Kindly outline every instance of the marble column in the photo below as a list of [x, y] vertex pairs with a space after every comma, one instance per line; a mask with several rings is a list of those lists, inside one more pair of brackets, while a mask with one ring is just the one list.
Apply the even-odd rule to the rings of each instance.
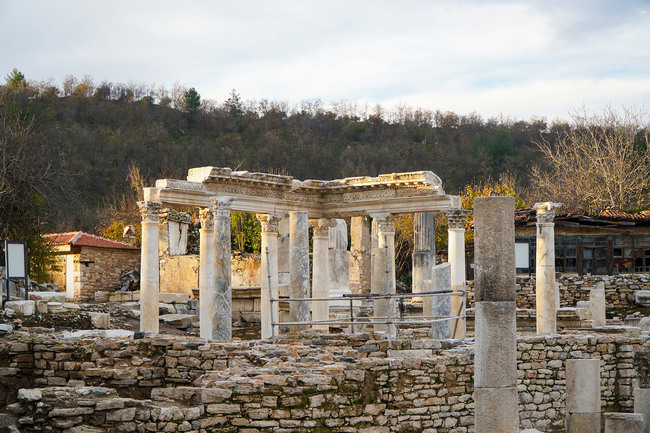
[[159, 329], [159, 252], [158, 248], [159, 234], [159, 216], [162, 211], [162, 203], [154, 201], [143, 201], [138, 203], [142, 219], [141, 265], [140, 280], [140, 331], [157, 333]]
[[[435, 217], [433, 212], [413, 213], [414, 245], [414, 249], [412, 255], [412, 293], [418, 293], [424, 291], [423, 286], [423, 281], [430, 278], [431, 268], [436, 265], [435, 226]], [[422, 298], [411, 298], [415, 302], [421, 302]]]
[[[334, 225], [329, 231], [329, 244], [328, 248], [329, 262], [329, 297], [340, 297], [350, 294], [349, 261], [347, 223], [342, 219], [333, 219]], [[349, 312], [349, 302], [344, 300], [330, 301], [330, 310], [337, 310], [337, 312]]]
[[567, 433], [576, 433], [599, 432], [601, 423], [600, 372], [601, 360], [597, 359], [570, 359], [566, 361], [566, 407]]
[[214, 214], [211, 208], [202, 208], [199, 213], [201, 223], [199, 245], [199, 277], [200, 321], [200, 334], [201, 338], [208, 340], [212, 339], [213, 322], [211, 312], [214, 302], [215, 295], [214, 278], [215, 272], [214, 249], [215, 245], [214, 224]]
[[557, 332], [556, 320], [558, 305], [556, 305], [555, 258], [554, 233], [554, 219], [556, 210], [561, 207], [561, 203], [546, 202], [535, 204], [537, 222], [536, 253], [536, 314], [537, 334], [553, 334]]
[[475, 343], [474, 376], [475, 432], [506, 433], [519, 432], [517, 377], [516, 307], [516, 287], [514, 233], [514, 197], [479, 197], [474, 200], [475, 243]]
[[[465, 277], [466, 273], [465, 252], [465, 225], [467, 216], [470, 212], [469, 210], [457, 209], [443, 210], [448, 222], [448, 261], [451, 267], [451, 287], [453, 291], [458, 292], [465, 290]], [[457, 316], [464, 316], [466, 307], [464, 297], [459, 295], [455, 295], [451, 297], [451, 307], [452, 315]], [[464, 339], [466, 336], [466, 318], [456, 319], [452, 321], [452, 338], [457, 339]]]
[[606, 326], [606, 299], [604, 282], [600, 281], [601, 282], [596, 282], [595, 286], [590, 290], [589, 299], [589, 303], [591, 315], [592, 327], [602, 327]]
[[643, 415], [638, 413], [627, 413], [607, 412], [602, 415], [605, 419], [605, 433], [643, 433]]
[[261, 316], [261, 339], [267, 339], [273, 336], [272, 322], [279, 323], [279, 307], [277, 301], [271, 305], [270, 298], [277, 299], [279, 295], [278, 288], [278, 226], [281, 216], [270, 214], [256, 214], [257, 219], [261, 222], [261, 298], [260, 302]]
[[370, 293], [370, 254], [371, 250], [370, 243], [370, 227], [366, 220], [366, 217], [351, 217], [350, 236], [351, 240], [350, 251], [350, 288], [352, 293], [357, 294], [366, 294]]
[[[310, 297], [309, 252], [309, 229], [308, 212], [304, 211], [291, 212], [289, 219], [290, 223], [289, 269], [289, 282], [291, 299], [304, 299]], [[291, 321], [306, 322], [310, 320], [310, 310], [308, 301], [303, 301], [290, 302], [290, 311]]]
[[[371, 258], [372, 262], [371, 293], [376, 294], [396, 294], [395, 270], [394, 247], [394, 237], [395, 233], [394, 218], [390, 213], [379, 214], [371, 215], [376, 223], [377, 231], [377, 247], [373, 249]], [[395, 299], [376, 299], [373, 304], [374, 315], [380, 317], [396, 317]], [[380, 331], [387, 332], [391, 335], [395, 334], [395, 325], [378, 324], [374, 326], [374, 331]]]
[[[214, 220], [214, 297], [207, 306], [211, 323], [211, 336], [205, 338], [220, 342], [229, 342], [232, 337], [232, 303], [231, 280], [231, 204], [235, 199], [231, 197], [214, 197], [212, 201]], [[200, 318], [203, 318], [203, 310]]]
[[[642, 433], [650, 433], [650, 388], [634, 388], [634, 412], [643, 415], [643, 424]], [[647, 387], [647, 383], [642, 385], [646, 385]]]
[[[312, 298], [329, 298], [329, 229], [335, 226], [335, 222], [330, 219], [326, 219], [322, 218], [311, 222], [313, 229], [313, 253]], [[329, 301], [312, 301], [312, 321], [329, 320]], [[329, 324], [314, 324], [312, 329], [329, 332]]]
[[[424, 311], [424, 315], [439, 317], [451, 316], [451, 295], [438, 295], [440, 296], [423, 297]], [[451, 269], [449, 263], [443, 263], [432, 267], [430, 275], [431, 281], [430, 290], [434, 292], [443, 292], [451, 290]], [[451, 338], [451, 320], [445, 321], [432, 322], [432, 329], [431, 338], [440, 340]]]

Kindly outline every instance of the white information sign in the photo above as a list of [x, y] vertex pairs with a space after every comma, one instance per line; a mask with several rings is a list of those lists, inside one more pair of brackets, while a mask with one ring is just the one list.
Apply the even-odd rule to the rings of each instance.
[[529, 255], [530, 248], [528, 243], [515, 243], [515, 250], [516, 268], [520, 268], [529, 269], [530, 266]]
[[25, 244], [21, 243], [6, 243], [7, 252], [6, 250], [7, 268], [7, 274], [9, 278], [27, 278], [25, 262]]

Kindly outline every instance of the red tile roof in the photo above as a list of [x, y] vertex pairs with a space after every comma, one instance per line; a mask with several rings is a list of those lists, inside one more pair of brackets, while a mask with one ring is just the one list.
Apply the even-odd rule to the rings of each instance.
[[131, 249], [138, 249], [140, 248], [106, 238], [85, 233], [80, 231], [75, 232], [59, 233], [45, 235], [45, 237], [50, 238], [53, 245], [65, 245], [67, 244], [75, 246], [88, 246], [106, 248]]

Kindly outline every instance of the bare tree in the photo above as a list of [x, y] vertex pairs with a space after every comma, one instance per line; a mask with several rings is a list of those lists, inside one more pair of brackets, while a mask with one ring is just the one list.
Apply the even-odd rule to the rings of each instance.
[[627, 108], [617, 111], [607, 106], [600, 115], [592, 115], [584, 108], [575, 112], [571, 117], [572, 124], [560, 131], [555, 140], [545, 138], [536, 142], [545, 159], [545, 169], [538, 166], [532, 169], [532, 187], [539, 199], [563, 202], [565, 210], [596, 214], [609, 207], [621, 210], [629, 210], [641, 208], [650, 204], [648, 193], [650, 189], [650, 166], [649, 129], [645, 119], [645, 113]]

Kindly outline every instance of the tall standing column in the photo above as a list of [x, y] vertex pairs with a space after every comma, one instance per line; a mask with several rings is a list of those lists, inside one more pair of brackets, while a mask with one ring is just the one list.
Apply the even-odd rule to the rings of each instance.
[[357, 294], [370, 294], [370, 227], [366, 222], [366, 217], [351, 217], [350, 235], [351, 239], [350, 252], [350, 288], [352, 293]]
[[[371, 293], [376, 294], [396, 294], [395, 279], [394, 238], [395, 232], [394, 219], [392, 215], [386, 213], [372, 215], [377, 227], [377, 247], [373, 248], [371, 260], [372, 260]], [[395, 317], [395, 304], [394, 300], [384, 299], [378, 299], [374, 301], [374, 315], [378, 317]], [[378, 324], [373, 326], [376, 331], [384, 331], [392, 335], [396, 332], [394, 325]]]
[[212, 313], [214, 302], [215, 287], [214, 286], [215, 263], [214, 258], [215, 251], [214, 232], [214, 215], [211, 209], [203, 208], [199, 213], [201, 224], [200, 232], [199, 257], [199, 277], [200, 321], [200, 334], [201, 338], [208, 340], [212, 339], [213, 320]]
[[515, 304], [516, 288], [514, 233], [514, 197], [479, 197], [474, 200], [475, 230], [475, 293], [476, 298], [475, 323], [474, 392], [475, 410], [475, 432], [506, 433], [519, 432], [517, 376], [516, 308]]
[[566, 361], [566, 410], [567, 433], [599, 432], [601, 423], [600, 373], [601, 360], [597, 359], [570, 359]]
[[232, 303], [231, 280], [231, 218], [230, 211], [234, 197], [214, 197], [212, 202], [214, 217], [214, 297], [211, 304], [208, 308], [211, 322], [211, 336], [206, 338], [220, 342], [229, 342], [232, 337]]
[[[309, 229], [308, 212], [304, 211], [290, 212], [290, 219], [289, 276], [290, 295], [292, 299], [304, 299], [309, 297], [310, 286], [309, 265]], [[292, 321], [305, 322], [310, 321], [310, 312], [308, 300], [290, 302], [290, 313]]]
[[159, 329], [159, 253], [158, 249], [159, 231], [159, 216], [162, 211], [162, 203], [155, 201], [144, 201], [138, 203], [142, 219], [141, 265], [140, 288], [140, 308], [141, 312], [140, 321], [140, 330], [143, 332], [152, 332], [157, 333]]
[[[465, 225], [467, 216], [470, 212], [469, 210], [455, 209], [443, 211], [448, 221], [448, 261], [451, 267], [451, 287], [453, 291], [460, 292], [465, 290], [465, 275], [466, 270], [465, 257]], [[464, 339], [466, 335], [466, 318], [456, 319], [452, 321], [452, 338], [457, 339]], [[464, 297], [459, 295], [455, 295], [451, 297], [452, 316], [464, 316], [466, 307]]]
[[[329, 298], [329, 229], [335, 225], [333, 220], [323, 218], [313, 221], [311, 224], [314, 229], [313, 236], [313, 255], [312, 298]], [[329, 320], [329, 301], [312, 301], [312, 321]], [[327, 332], [329, 329], [329, 324], [314, 324], [313, 329]]]
[[256, 216], [261, 224], [261, 300], [260, 304], [261, 312], [261, 339], [267, 339], [273, 336], [272, 321], [279, 322], [279, 312], [278, 303], [276, 302], [271, 305], [270, 298], [277, 299], [279, 295], [278, 288], [278, 223], [282, 217], [277, 215], [267, 214], [257, 214]]
[[[418, 293], [424, 291], [423, 286], [423, 281], [430, 278], [431, 270], [436, 264], [435, 227], [435, 217], [433, 212], [413, 213], [414, 245], [414, 249], [412, 255], [412, 293]], [[414, 301], [422, 302], [420, 298], [413, 298]]]
[[536, 282], [536, 304], [537, 326], [537, 334], [552, 334], [557, 332], [556, 321], [557, 312], [556, 297], [555, 270], [554, 222], [555, 212], [561, 205], [560, 203], [546, 202], [535, 204], [535, 208], [537, 213]]

